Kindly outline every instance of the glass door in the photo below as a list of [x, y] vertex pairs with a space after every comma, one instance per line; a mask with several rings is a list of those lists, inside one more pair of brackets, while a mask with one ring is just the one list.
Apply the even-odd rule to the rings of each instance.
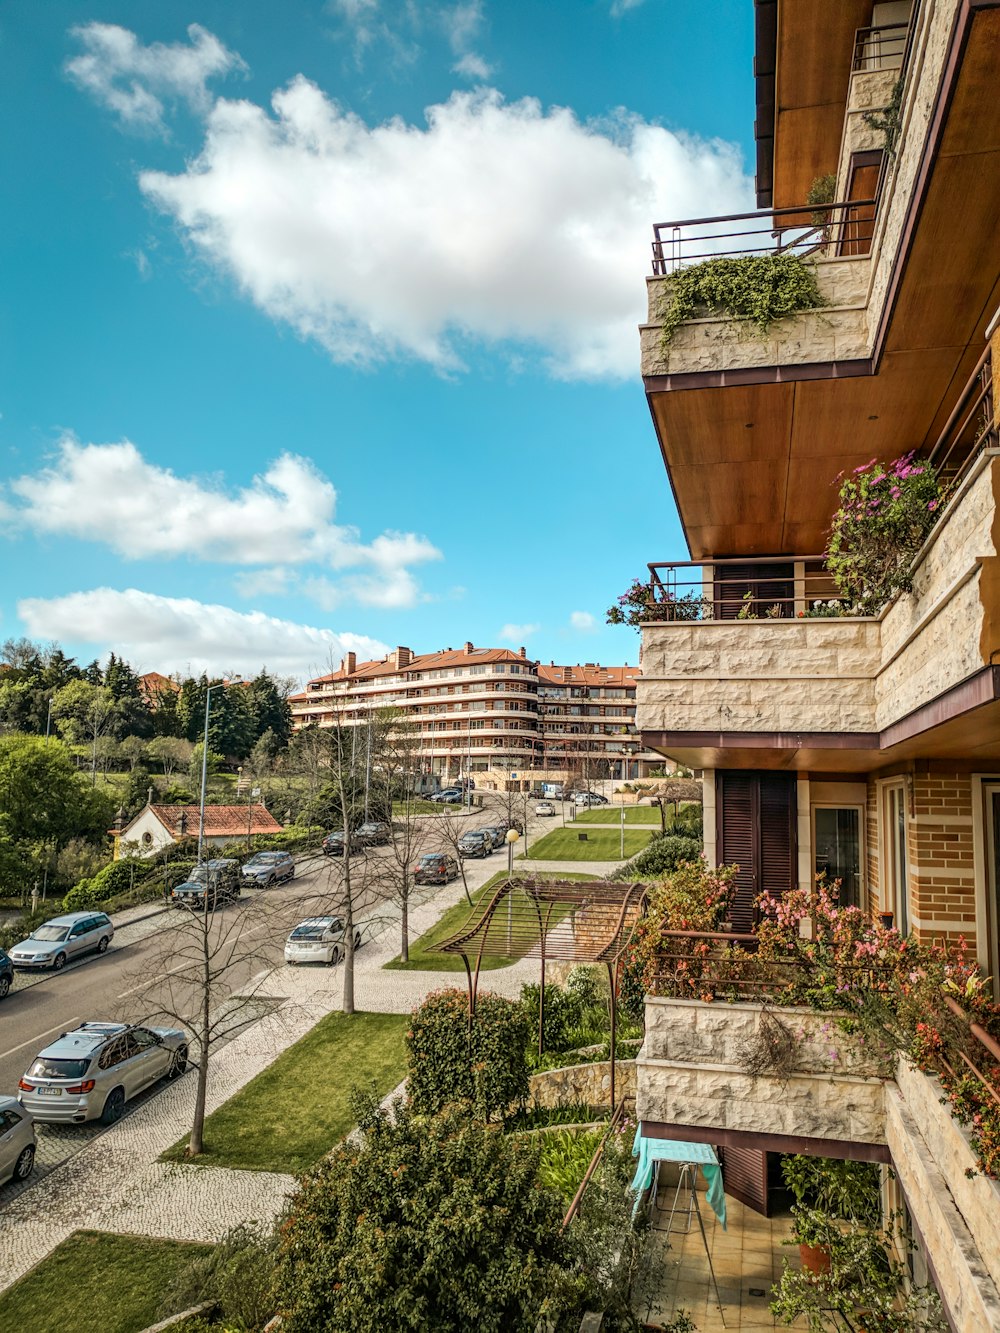
[[862, 842], [862, 812], [860, 807], [827, 807], [815, 806], [813, 810], [813, 841], [816, 875], [824, 875], [829, 885], [840, 880], [839, 901], [842, 906], [864, 907], [861, 867], [863, 863]]

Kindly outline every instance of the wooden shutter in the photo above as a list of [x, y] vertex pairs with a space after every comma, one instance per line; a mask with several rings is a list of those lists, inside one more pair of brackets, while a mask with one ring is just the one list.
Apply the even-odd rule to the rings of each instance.
[[720, 826], [718, 843], [720, 863], [737, 865], [735, 901], [730, 913], [736, 931], [745, 932], [752, 928], [754, 918], [753, 905], [757, 895], [758, 847], [757, 828], [757, 780], [755, 774], [726, 772], [719, 775], [718, 805]]
[[768, 1195], [768, 1152], [753, 1149], [726, 1147], [723, 1151], [723, 1179], [725, 1192], [756, 1212], [769, 1216]]
[[794, 568], [791, 563], [771, 564], [749, 563], [736, 565], [724, 565], [716, 567], [715, 582], [715, 619], [736, 620], [743, 608], [745, 594], [749, 592], [753, 596], [752, 609], [754, 617], [763, 618], [767, 609], [776, 603], [780, 605], [782, 618], [791, 618], [794, 613]]
[[717, 844], [721, 863], [738, 865], [735, 896], [731, 916], [735, 930], [746, 933], [755, 927], [757, 916], [755, 905], [758, 895], [764, 891], [779, 895], [794, 887], [797, 855], [795, 833], [795, 776], [781, 773], [719, 772], [718, 777], [717, 807], [718, 815]]

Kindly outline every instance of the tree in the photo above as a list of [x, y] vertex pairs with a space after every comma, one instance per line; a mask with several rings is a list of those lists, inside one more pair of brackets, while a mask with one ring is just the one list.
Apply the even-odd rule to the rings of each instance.
[[98, 739], [106, 734], [113, 734], [118, 717], [113, 696], [106, 686], [88, 683], [85, 679], [75, 679], [57, 690], [52, 700], [52, 716], [59, 721], [61, 734], [72, 744], [89, 745], [91, 749], [91, 785], [96, 783]]
[[96, 841], [104, 835], [113, 813], [110, 799], [92, 790], [76, 771], [65, 745], [55, 738], [47, 744], [43, 738], [20, 736], [0, 737], [0, 840], [6, 853], [0, 857], [0, 878], [6, 891], [25, 890], [23, 863], [41, 857], [45, 864], [74, 838], [81, 837]]
[[245, 699], [252, 727], [254, 741], [258, 740], [269, 731], [275, 738], [278, 748], [284, 748], [288, 743], [291, 733], [291, 708], [278, 682], [264, 670], [245, 687]]
[[413, 876], [413, 868], [418, 856], [427, 846], [429, 833], [426, 820], [415, 813], [414, 778], [419, 769], [418, 737], [411, 725], [403, 722], [395, 710], [386, 710], [374, 728], [369, 726], [368, 743], [372, 743], [374, 729], [378, 731], [379, 749], [374, 788], [391, 821], [392, 837], [384, 858], [383, 869], [388, 895], [399, 907], [401, 936], [400, 960], [408, 962], [409, 914], [411, 902], [417, 889]]
[[189, 765], [191, 760], [194, 748], [190, 742], [184, 739], [168, 735], [157, 735], [146, 745], [146, 756], [161, 765], [164, 776], [169, 779], [176, 771]]
[[459, 840], [471, 827], [467, 817], [463, 814], [459, 814], [454, 807], [443, 807], [442, 813], [433, 818], [433, 834], [439, 850], [453, 856], [458, 863], [463, 887], [468, 903], [472, 907], [472, 900], [467, 881], [465, 860], [460, 853]]
[[148, 743], [138, 735], [128, 734], [121, 741], [118, 748], [118, 752], [121, 758], [128, 762], [131, 771], [133, 771], [142, 764], [147, 755]]
[[142, 691], [138, 676], [126, 662], [111, 653], [104, 674], [104, 683], [114, 700], [118, 716], [119, 735], [150, 737], [153, 733], [153, 720], [149, 705]]
[[467, 1111], [453, 1107], [434, 1117], [420, 1117], [400, 1102], [389, 1116], [372, 1097], [356, 1098], [354, 1107], [365, 1140], [340, 1146], [307, 1177], [293, 1200], [283, 1230], [277, 1277], [285, 1333], [374, 1333], [405, 1326], [445, 1333], [496, 1333], [561, 1324], [559, 1319], [578, 1309], [585, 1278], [571, 1273], [573, 1243], [561, 1230], [562, 1203], [558, 1195], [537, 1185], [540, 1147], [524, 1136], [508, 1136], [469, 1120]]

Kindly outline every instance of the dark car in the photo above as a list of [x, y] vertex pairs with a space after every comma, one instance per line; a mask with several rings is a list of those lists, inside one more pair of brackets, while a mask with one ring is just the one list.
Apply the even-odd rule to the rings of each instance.
[[457, 848], [460, 856], [485, 858], [492, 855], [494, 846], [492, 836], [485, 830], [468, 831], [459, 839]]
[[358, 828], [354, 836], [359, 844], [363, 846], [377, 846], [388, 845], [391, 840], [391, 829], [388, 823], [381, 821], [367, 821]]
[[196, 866], [187, 880], [170, 890], [169, 900], [172, 905], [190, 910], [213, 909], [239, 899], [241, 892], [241, 871], [239, 862], [229, 858], [212, 859]]
[[452, 856], [444, 854], [424, 854], [421, 858], [413, 873], [415, 884], [446, 884], [457, 878], [460, 873], [458, 862]]
[[15, 975], [13, 966], [7, 953], [2, 949], [0, 949], [0, 998], [4, 998], [10, 991]]
[[498, 818], [495, 826], [502, 830], [504, 835], [511, 829], [515, 829], [519, 834], [523, 834], [524, 830], [523, 822], [517, 816], [513, 816]]
[[494, 848], [498, 848], [504, 845], [505, 839], [506, 829], [497, 824], [484, 827], [480, 830], [490, 835]]
[[342, 829], [330, 833], [323, 838], [322, 847], [324, 854], [334, 856], [343, 856], [346, 849], [347, 855], [352, 855], [357, 849], [357, 844], [354, 836], [346, 835]]

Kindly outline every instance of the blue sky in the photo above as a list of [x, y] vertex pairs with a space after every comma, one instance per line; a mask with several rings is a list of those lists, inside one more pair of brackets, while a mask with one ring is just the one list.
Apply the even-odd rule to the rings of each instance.
[[318, 674], [350, 647], [364, 655], [401, 642], [420, 652], [472, 641], [515, 646], [546, 661], [636, 662], [637, 636], [603, 624], [604, 609], [649, 560], [683, 556], [683, 545], [637, 372], [652, 221], [752, 207], [752, 5], [749, 0], [538, 0], [534, 3], [361, 0], [86, 4], [76, 0], [8, 0], [0, 13], [3, 98], [0, 354], [0, 526], [5, 534], [0, 635], [58, 639], [82, 660], [119, 650], [139, 668]]

